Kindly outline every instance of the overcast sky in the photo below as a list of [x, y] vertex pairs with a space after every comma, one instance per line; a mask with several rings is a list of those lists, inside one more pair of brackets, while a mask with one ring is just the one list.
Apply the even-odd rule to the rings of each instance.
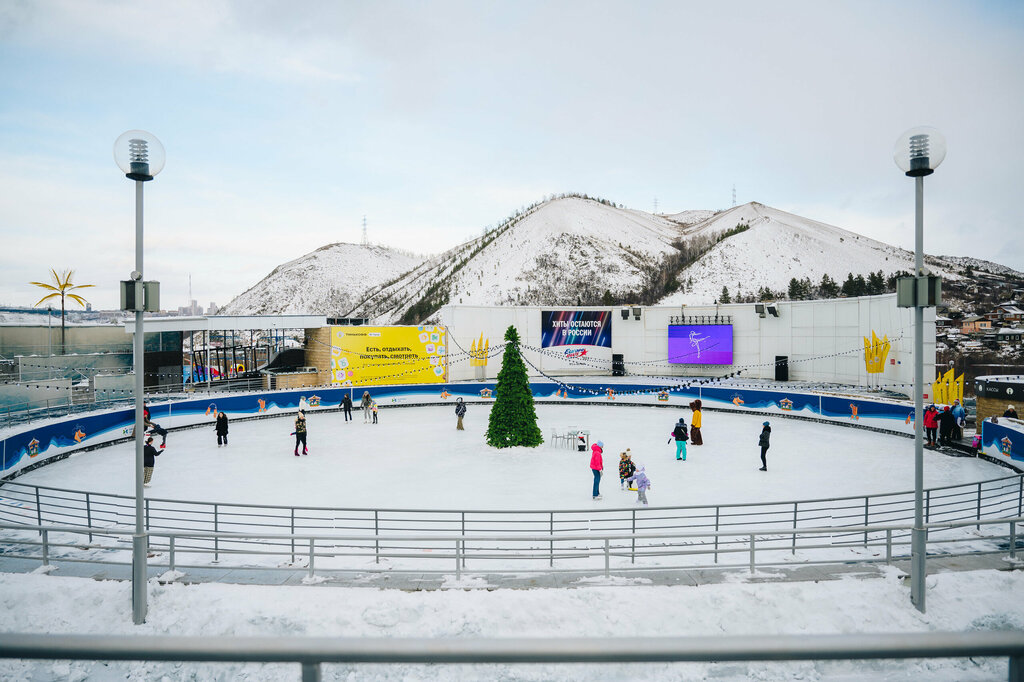
[[1024, 187], [1024, 2], [539, 2], [296, 2], [208, 0], [165, 2], [5, 0], [0, 10], [0, 304], [31, 305], [41, 296], [27, 281], [44, 279], [50, 268], [75, 268], [77, 282], [99, 285], [86, 293], [97, 309], [117, 307], [117, 283], [134, 268], [134, 192], [111, 158], [114, 139], [137, 127], [155, 133], [167, 150], [166, 169], [146, 187], [146, 279], [160, 280], [165, 309], [187, 304], [189, 274], [195, 300], [224, 304], [282, 263], [332, 242], [359, 242], [365, 214], [370, 242], [433, 254], [470, 238], [514, 211], [551, 193], [583, 192], [645, 211], [720, 209], [752, 200], [913, 249], [913, 183], [892, 163], [893, 143], [910, 126], [931, 125], [945, 133], [949, 149], [945, 162], [925, 183], [925, 251], [974, 256], [1024, 270], [1020, 192]]

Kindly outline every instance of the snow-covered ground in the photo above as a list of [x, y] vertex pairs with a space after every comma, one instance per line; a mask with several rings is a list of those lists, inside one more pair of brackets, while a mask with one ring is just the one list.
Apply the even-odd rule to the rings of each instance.
[[[653, 486], [648, 495], [651, 505], [732, 504], [884, 493], [913, 490], [913, 441], [908, 438], [819, 423], [771, 417], [773, 432], [767, 472], [760, 472], [758, 437], [765, 416], [704, 411], [704, 446], [689, 446], [687, 461], [675, 461], [675, 444], [666, 442], [677, 418], [691, 419], [690, 410], [653, 407], [538, 404], [539, 425], [546, 439], [555, 431], [583, 428], [605, 443], [604, 500], [591, 500], [590, 454], [554, 447], [494, 449], [484, 445], [489, 405], [469, 405], [464, 432], [457, 432], [452, 407], [380, 408], [378, 425], [364, 424], [360, 410], [354, 410], [354, 421], [346, 423], [340, 412], [311, 412], [308, 416], [309, 456], [294, 458], [291, 417], [231, 422], [228, 448], [217, 448], [213, 426], [172, 432], [163, 455], [158, 458], [149, 496], [219, 502], [314, 506], [462, 509], [568, 509], [630, 506], [636, 497], [619, 490], [617, 467], [620, 453], [629, 448], [635, 463], [645, 465]], [[134, 444], [126, 443], [76, 455], [18, 478], [18, 482], [128, 495], [134, 494]], [[980, 459], [950, 457], [937, 452], [925, 451], [925, 483], [927, 487], [972, 482], [1005, 476], [1009, 471]]]
[[[582, 583], [577, 589], [489, 590], [453, 583], [450, 590], [408, 592], [354, 587], [276, 587], [208, 584], [149, 584], [147, 623], [133, 626], [129, 583], [38, 575], [0, 575], [0, 607], [5, 615], [2, 631], [158, 636], [270, 636], [286, 640], [299, 637], [425, 637], [478, 638], [527, 637], [630, 637], [794, 634], [799, 635], [1024, 629], [1024, 572], [980, 571], [929, 576], [927, 614], [922, 615], [909, 604], [907, 588], [894, 568], [884, 578], [792, 583], [761, 582], [678, 587], [646, 586], [625, 581]], [[402, 665], [325, 665], [323, 680], [646, 680], [664, 682], [679, 680], [1006, 680], [1007, 659], [856, 661], [774, 663], [442, 666]], [[299, 680], [299, 665], [60, 662], [0, 661], [0, 679], [31, 681], [66, 680], [100, 682], [119, 680]]]
[[[158, 460], [151, 494], [162, 497], [307, 505], [526, 509], [631, 506], [636, 494], [619, 491], [613, 466], [626, 447], [646, 466], [655, 487], [648, 493], [653, 505], [747, 502], [883, 492], [913, 488], [913, 442], [908, 438], [774, 417], [768, 472], [760, 472], [756, 442], [763, 416], [704, 412], [704, 447], [691, 447], [686, 462], [677, 462], [667, 436], [675, 419], [690, 413], [676, 408], [538, 405], [541, 430], [585, 428], [606, 443], [605, 499], [590, 500], [589, 455], [546, 446], [495, 451], [483, 445], [488, 408], [470, 404], [465, 432], [457, 432], [451, 407], [381, 409], [379, 424], [345, 423], [338, 412], [309, 414], [309, 456], [293, 457], [290, 418], [232, 422], [229, 447], [217, 449], [212, 427], [170, 433], [168, 448]], [[44, 575], [0, 575], [1, 631], [123, 635], [433, 637], [476, 638], [576, 636], [622, 637], [913, 632], [1024, 629], [1024, 572], [977, 571], [929, 576], [927, 614], [919, 614], [912, 606], [898, 568], [878, 578], [809, 582], [750, 582], [738, 572], [734, 584], [664, 587], [624, 578], [582, 580], [571, 589], [490, 590], [476, 578], [447, 582], [450, 589], [420, 592], [337, 586], [272, 587], [219, 584], [149, 584], [149, 617], [144, 625], [132, 626], [130, 584]], [[512, 666], [325, 665], [324, 680], [695, 680], [702, 679], [863, 680], [894, 679], [977, 680], [1006, 679], [1006, 659], [849, 662]], [[0, 661], [0, 680], [298, 680], [298, 665], [275, 665]], [[21, 482], [131, 494], [133, 478], [132, 445], [126, 444], [77, 455], [23, 476]], [[1007, 470], [984, 462], [926, 452], [925, 485], [958, 483], [1002, 476]]]

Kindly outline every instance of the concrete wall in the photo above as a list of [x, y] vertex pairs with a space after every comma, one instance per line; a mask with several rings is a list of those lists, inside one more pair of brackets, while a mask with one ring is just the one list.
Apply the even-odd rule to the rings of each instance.
[[[606, 310], [612, 313], [612, 353], [624, 355], [627, 373], [650, 376], [720, 376], [740, 370], [745, 378], [775, 379], [775, 356], [788, 356], [790, 380], [868, 386], [887, 385], [900, 392], [910, 393], [913, 380], [913, 309], [897, 308], [895, 294], [877, 296], [819, 301], [778, 302], [779, 317], [758, 317], [753, 304], [642, 308], [639, 321], [631, 312], [627, 320], [621, 317], [622, 307], [502, 307], [444, 306], [440, 316], [449, 333], [450, 377], [452, 381], [478, 379], [478, 369], [458, 360], [482, 334], [492, 347], [501, 345], [506, 327], [515, 325], [525, 346], [541, 346], [541, 310]], [[735, 362], [730, 366], [679, 365], [667, 363], [667, 335], [671, 317], [678, 316], [732, 317]], [[867, 374], [864, 358], [864, 338], [870, 338], [873, 330], [880, 339], [887, 336], [891, 346], [882, 374]], [[929, 383], [934, 375], [935, 340], [934, 309], [926, 309], [924, 336], [925, 378]], [[567, 374], [563, 363], [526, 351], [537, 369], [528, 368], [533, 377], [543, 373]], [[592, 362], [571, 370], [573, 375], [611, 375], [610, 362]], [[500, 357], [490, 358], [483, 376], [493, 379], [500, 368]]]

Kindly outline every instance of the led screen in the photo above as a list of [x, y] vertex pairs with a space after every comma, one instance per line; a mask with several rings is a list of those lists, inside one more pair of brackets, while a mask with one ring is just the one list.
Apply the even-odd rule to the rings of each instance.
[[669, 325], [668, 330], [668, 358], [670, 363], [678, 364], [733, 365], [733, 344], [732, 325]]
[[541, 320], [542, 348], [573, 345], [597, 346], [611, 348], [611, 313], [607, 311], [541, 311]]

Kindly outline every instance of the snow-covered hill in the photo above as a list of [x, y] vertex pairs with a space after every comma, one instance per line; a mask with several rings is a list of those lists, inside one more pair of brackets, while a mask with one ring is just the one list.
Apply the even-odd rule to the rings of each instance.
[[646, 270], [675, 249], [672, 242], [680, 237], [680, 226], [669, 220], [643, 212], [617, 208], [601, 202], [583, 198], [569, 197], [545, 202], [504, 223], [498, 229], [436, 257], [397, 282], [373, 291], [357, 307], [357, 313], [385, 322], [421, 320], [446, 303], [485, 305], [564, 305], [583, 301], [592, 302], [606, 291], [618, 296], [643, 287]]
[[424, 259], [381, 246], [365, 246], [343, 243], [337, 243], [322, 247], [313, 252], [279, 266], [262, 280], [226, 305], [221, 313], [231, 315], [260, 314], [322, 314], [330, 316], [346, 316], [366, 290], [397, 277], [422, 263]]
[[[709, 219], [685, 229], [687, 236], [722, 232], [743, 224], [750, 228], [718, 243], [698, 261], [684, 270], [678, 277], [685, 288], [661, 300], [665, 304], [708, 304], [719, 298], [723, 287], [727, 287], [731, 295], [754, 293], [763, 286], [775, 291], [786, 291], [791, 278], [807, 278], [817, 284], [825, 273], [840, 283], [851, 273], [864, 275], [881, 270], [886, 276], [899, 271], [913, 272], [914, 260], [913, 253], [834, 226], [798, 216], [752, 202], [716, 214]], [[947, 279], [958, 279], [960, 267], [937, 258], [928, 258], [928, 267]]]
[[[710, 304], [728, 287], [731, 295], [756, 293], [761, 287], [785, 293], [792, 277], [818, 283], [825, 273], [841, 284], [848, 274], [865, 276], [880, 271], [886, 276], [913, 268], [913, 253], [846, 230], [775, 209], [755, 202], [716, 212], [699, 210], [663, 215], [619, 208], [610, 203], [570, 195], [540, 203], [505, 220], [497, 229], [426, 260], [385, 248], [335, 243], [281, 266], [226, 307], [228, 314], [310, 313], [369, 318], [380, 324], [429, 320], [444, 304], [505, 305], [566, 305], [599, 303], [607, 291], [615, 301], [632, 302], [649, 285], [660, 291], [672, 274], [681, 287], [657, 302], [664, 304]], [[928, 267], [948, 280], [959, 278], [966, 267], [1012, 274], [1009, 268], [967, 257], [927, 257]]]

